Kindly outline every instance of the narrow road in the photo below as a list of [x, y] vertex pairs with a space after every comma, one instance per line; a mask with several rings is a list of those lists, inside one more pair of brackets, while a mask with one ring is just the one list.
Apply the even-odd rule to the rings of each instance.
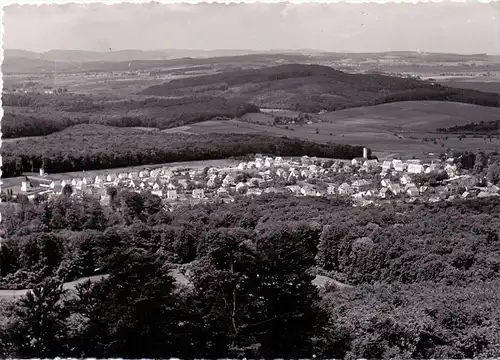
[[[93, 282], [98, 281], [109, 276], [110, 275], [104, 274], [106, 275], [97, 275], [83, 278], [70, 282], [64, 283], [63, 286], [64, 289], [71, 290], [75, 289], [76, 285], [83, 283], [89, 280]], [[32, 289], [23, 289], [19, 290], [0, 290], [0, 299], [14, 299], [25, 295], [25, 294]]]

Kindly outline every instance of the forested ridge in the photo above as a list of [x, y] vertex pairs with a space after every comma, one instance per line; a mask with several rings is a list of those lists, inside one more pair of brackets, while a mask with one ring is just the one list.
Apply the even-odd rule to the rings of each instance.
[[77, 124], [96, 124], [120, 127], [145, 127], [162, 129], [175, 127], [213, 119], [217, 117], [233, 118], [242, 116], [247, 113], [260, 111], [257, 106], [238, 100], [204, 96], [169, 99], [165, 98], [125, 99], [113, 97], [100, 97], [88, 95], [59, 94], [55, 95], [7, 94], [3, 96], [3, 104], [6, 109], [2, 122], [2, 129], [3, 137], [10, 138], [45, 135], [62, 130]]
[[[390, 204], [385, 207], [358, 208], [341, 199], [299, 198], [282, 195], [266, 195], [255, 199], [241, 198], [234, 203], [190, 206], [172, 213], [162, 210], [159, 198], [153, 195], [113, 190], [110, 207], [102, 207], [96, 199], [63, 197], [35, 204], [4, 205], [2, 225], [6, 234], [1, 253], [2, 287], [21, 288], [43, 285], [16, 303], [2, 304], [1, 356], [30, 357], [79, 356], [88, 357], [262, 357], [377, 358], [473, 358], [494, 356], [500, 344], [500, 333], [495, 329], [498, 322], [500, 249], [500, 200], [493, 198], [430, 204]], [[58, 302], [63, 296], [59, 282], [109, 272], [110, 277], [97, 283], [80, 285], [76, 293]], [[331, 286], [319, 290], [310, 283], [317, 273], [354, 285], [348, 288]], [[168, 273], [174, 267], [189, 279], [191, 286], [180, 286]], [[41, 316], [47, 320], [39, 326], [36, 319]]]
[[289, 138], [264, 135], [226, 134], [209, 134], [205, 135], [171, 134], [152, 132], [128, 128], [115, 128], [99, 125], [78, 125], [47, 136], [28, 139], [16, 142], [2, 144], [3, 177], [19, 176], [22, 172], [35, 171], [43, 166], [47, 172], [52, 173], [103, 169], [183, 161], [222, 159], [259, 153], [282, 156], [311, 156], [350, 159], [362, 155], [364, 147], [329, 143], [324, 144]]
[[355, 107], [376, 105], [393, 102], [404, 101], [427, 100], [461, 102], [485, 106], [500, 107], [500, 95], [495, 93], [487, 93], [474, 90], [454, 88], [415, 79], [375, 74], [351, 74], [320, 65], [288, 64], [258, 69], [247, 69], [173, 80], [164, 84], [152, 86], [141, 92], [145, 95], [170, 96], [191, 96], [197, 93], [243, 99], [261, 107], [289, 109], [304, 112], [318, 112], [322, 110], [332, 111]]

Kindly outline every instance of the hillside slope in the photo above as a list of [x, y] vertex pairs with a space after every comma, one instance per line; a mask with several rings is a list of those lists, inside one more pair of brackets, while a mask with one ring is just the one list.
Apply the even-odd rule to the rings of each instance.
[[264, 68], [239, 70], [182, 79], [176, 79], [164, 84], [152, 86], [141, 92], [142, 95], [171, 96], [184, 96], [198, 94], [236, 98], [251, 102], [261, 107], [298, 110], [305, 112], [317, 112], [321, 110], [333, 110], [401, 101], [424, 100], [454, 101], [494, 107], [500, 107], [500, 95], [467, 89], [452, 88], [419, 80], [374, 74], [351, 74], [336, 70], [330, 67], [317, 65], [288, 64]]

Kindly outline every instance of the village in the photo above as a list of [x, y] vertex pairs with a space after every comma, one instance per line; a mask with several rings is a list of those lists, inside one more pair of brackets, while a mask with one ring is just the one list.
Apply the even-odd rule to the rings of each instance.
[[50, 197], [58, 196], [64, 193], [65, 187], [71, 189], [71, 196], [93, 195], [97, 197], [104, 206], [111, 202], [108, 188], [125, 189], [138, 192], [149, 192], [160, 197], [165, 207], [171, 210], [180, 205], [214, 201], [233, 201], [236, 196], [257, 196], [267, 193], [290, 193], [297, 196], [350, 197], [356, 206], [364, 206], [370, 204], [381, 204], [385, 201], [403, 201], [412, 202], [418, 199], [425, 202], [433, 202], [474, 197], [500, 196], [500, 189], [485, 180], [459, 169], [454, 158], [423, 163], [420, 159], [401, 160], [395, 159], [380, 162], [376, 159], [368, 159], [366, 149], [363, 158], [356, 158], [351, 161], [315, 158], [306, 156], [299, 158], [265, 157], [257, 154], [252, 161], [240, 162], [237, 166], [217, 167], [206, 167], [202, 169], [195, 169], [187, 167], [158, 167], [129, 172], [110, 172], [105, 175], [91, 176], [61, 180], [51, 180], [41, 168], [39, 176], [25, 177], [17, 194], [9, 194], [13, 200], [18, 195], [25, 195], [31, 201], [43, 195]]

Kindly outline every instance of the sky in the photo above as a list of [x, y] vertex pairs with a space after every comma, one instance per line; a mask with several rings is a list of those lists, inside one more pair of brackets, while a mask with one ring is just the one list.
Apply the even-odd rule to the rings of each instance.
[[92, 4], [36, 5], [11, 5], [4, 7], [4, 48], [29, 50], [41, 52], [56, 49], [69, 49], [102, 51], [126, 49], [157, 50], [164, 49], [244, 49], [259, 50], [282, 49], [312, 49], [341, 52], [417, 51], [459, 53], [485, 53], [500, 54], [500, 4], [471, 2], [411, 3], [337, 3], [321, 4], [312, 2], [303, 4], [280, 3], [198, 4], [121, 3], [110, 5], [99, 3]]

